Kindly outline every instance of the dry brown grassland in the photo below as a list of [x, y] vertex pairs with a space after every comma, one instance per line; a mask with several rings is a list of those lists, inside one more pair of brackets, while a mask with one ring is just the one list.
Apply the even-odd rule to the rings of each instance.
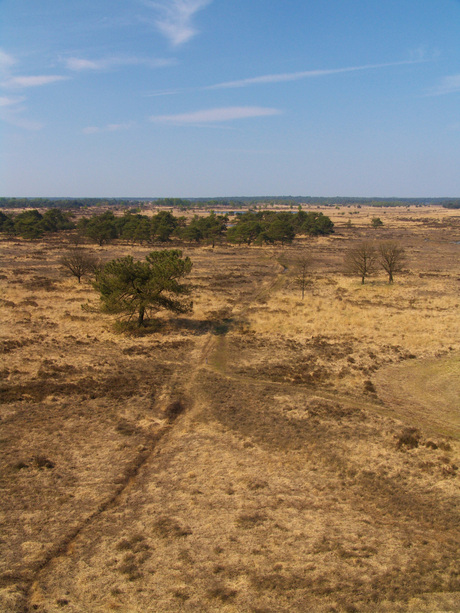
[[[460, 455], [458, 399], [460, 395], [459, 271], [460, 212], [436, 208], [332, 209], [336, 232], [332, 237], [300, 240], [285, 248], [231, 247], [184, 249], [193, 261], [194, 313], [186, 317], [158, 316], [158, 325], [140, 334], [116, 334], [109, 317], [82, 310], [81, 305], [97, 299], [89, 282], [67, 277], [58, 265], [68, 238], [41, 241], [1, 240], [0, 493], [0, 611], [6, 613], [68, 613], [208, 611], [267, 613], [292, 612], [460, 612], [458, 478]], [[366, 239], [401, 241], [407, 250], [407, 264], [390, 287], [381, 273], [365, 283], [343, 273], [343, 255], [351, 243]], [[127, 254], [141, 258], [150, 248], [118, 244], [102, 247], [84, 246], [105, 260]], [[297, 260], [306, 250], [314, 260], [304, 301], [294, 283]], [[369, 220], [380, 216], [385, 226], [372, 230]]]

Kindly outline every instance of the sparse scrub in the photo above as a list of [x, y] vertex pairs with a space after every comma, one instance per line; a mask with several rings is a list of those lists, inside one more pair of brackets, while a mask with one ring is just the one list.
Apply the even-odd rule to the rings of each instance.
[[267, 516], [263, 513], [257, 512], [249, 512], [245, 513], [241, 513], [237, 519], [237, 523], [238, 527], [245, 529], [250, 529], [257, 526], [264, 524], [267, 520]]
[[[1, 346], [6, 367], [2, 369], [0, 471], [2, 477], [0, 560], [0, 610], [146, 611], [221, 610], [242, 611], [454, 611], [458, 606], [458, 479], [460, 460], [458, 420], [458, 270], [454, 230], [442, 220], [456, 211], [431, 208], [403, 211], [385, 212], [385, 235], [404, 244], [412, 269], [391, 286], [382, 274], [364, 285], [340, 272], [351, 232], [296, 240], [282, 248], [289, 270], [281, 275], [278, 249], [267, 247], [189, 247], [195, 311], [180, 318], [165, 312], [158, 325], [132, 334], [117, 335], [96, 312], [81, 313], [80, 303], [95, 296], [89, 284], [60, 280], [56, 269], [69, 237], [49, 236], [32, 246], [28, 241], [0, 239], [2, 258]], [[316, 261], [307, 301], [289, 284], [294, 260], [307, 250]], [[106, 260], [131, 256], [140, 262], [152, 248], [128, 245], [126, 241], [103, 244]], [[353, 220], [360, 242], [376, 235], [368, 222], [373, 211], [364, 206]], [[53, 280], [55, 292], [27, 287], [38, 276]], [[422, 215], [444, 225], [420, 222]], [[213, 333], [222, 324], [222, 335]]]
[[399, 449], [405, 448], [408, 449], [418, 448], [420, 441], [420, 432], [415, 428], [405, 428], [402, 432], [397, 439], [397, 445]]
[[121, 419], [117, 424], [116, 429], [119, 433], [124, 435], [126, 436], [130, 436], [136, 433], [137, 429], [135, 424], [131, 423], [127, 420], [125, 419]]
[[224, 603], [231, 601], [236, 597], [237, 591], [228, 587], [224, 585], [217, 585], [210, 589], [208, 593], [210, 598], [217, 599]]
[[376, 389], [374, 385], [371, 380], [368, 380], [364, 381], [364, 391], [371, 394], [376, 394]]
[[185, 410], [185, 406], [183, 400], [175, 400], [168, 405], [165, 410], [165, 415], [170, 423], [174, 422]]
[[178, 521], [173, 518], [167, 517], [160, 517], [155, 523], [155, 529], [158, 535], [164, 538], [176, 538], [185, 537], [193, 533], [188, 527], [183, 527]]

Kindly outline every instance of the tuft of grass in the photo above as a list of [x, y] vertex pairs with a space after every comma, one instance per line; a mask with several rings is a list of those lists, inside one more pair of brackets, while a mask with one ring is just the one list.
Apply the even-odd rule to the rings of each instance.
[[208, 592], [209, 597], [215, 599], [219, 600], [224, 603], [234, 600], [237, 595], [237, 590], [230, 588], [227, 586], [219, 584], [210, 589]]
[[191, 529], [187, 527], [183, 527], [178, 521], [172, 518], [165, 516], [160, 518], [155, 522], [154, 526], [156, 533], [163, 538], [179, 538], [191, 535], [192, 533]]
[[263, 513], [259, 512], [255, 512], [251, 513], [243, 513], [239, 515], [236, 521], [237, 526], [244, 529], [250, 529], [263, 524], [268, 520], [267, 515]]

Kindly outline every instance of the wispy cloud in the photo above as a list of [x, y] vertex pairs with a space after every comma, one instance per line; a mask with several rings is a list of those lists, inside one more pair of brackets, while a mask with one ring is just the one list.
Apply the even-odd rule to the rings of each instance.
[[175, 47], [185, 43], [198, 33], [197, 29], [193, 26], [193, 18], [196, 13], [210, 4], [213, 0], [143, 0], [143, 4], [153, 9], [159, 15], [153, 21], [155, 26]]
[[[42, 86], [69, 78], [62, 75], [52, 75], [14, 76], [11, 68], [17, 64], [17, 60], [11, 55], [0, 49], [0, 75], [1, 73], [0, 87], [6, 90], [22, 90], [28, 88]], [[26, 118], [23, 114], [27, 111], [27, 107], [23, 104], [26, 98], [25, 96], [2, 95], [0, 98], [0, 120], [10, 125], [28, 130], [39, 130], [43, 128], [43, 123]]]
[[2, 85], [7, 88], [25, 88], [41, 86], [64, 80], [68, 79], [68, 77], [60, 75], [38, 75], [34, 76], [17, 76], [11, 77], [4, 81]]
[[87, 127], [86, 127], [82, 130], [84, 134], [95, 134], [101, 132], [102, 130], [101, 128], [94, 126], [89, 126]]
[[38, 122], [18, 115], [10, 114], [2, 114], [1, 119], [9, 124], [26, 130], [35, 131], [41, 130], [44, 126], [43, 122]]
[[16, 97], [0, 96], [0, 107], [4, 108], [7, 107], [11, 107], [16, 105], [19, 104], [25, 100], [25, 98], [23, 97]]
[[445, 76], [441, 81], [439, 85], [432, 90], [428, 95], [435, 96], [443, 95], [460, 92], [460, 74]]
[[163, 67], [172, 65], [177, 62], [173, 59], [151, 58], [127, 57], [112, 57], [96, 59], [90, 59], [74, 57], [65, 58], [64, 62], [67, 68], [72, 71], [96, 71], [107, 70], [119, 67], [125, 66], [144, 65], [148, 67], [155, 68]]
[[87, 60], [87, 59], [71, 57], [65, 60], [66, 67], [71, 70], [75, 71], [94, 70], [99, 70], [103, 69], [107, 67], [107, 62], [100, 60]]
[[182, 125], [195, 125], [224, 122], [242, 119], [276, 115], [281, 114], [280, 110], [272, 108], [246, 106], [248, 107], [226, 107], [201, 110], [182, 114], [166, 115], [151, 116], [150, 121], [158, 123]]
[[2, 74], [2, 81], [0, 82], [0, 86], [8, 89], [36, 87], [67, 79], [68, 77], [61, 75], [45, 75], [15, 76], [11, 69], [17, 62], [16, 58], [15, 58], [1, 49], [0, 50], [0, 71]]
[[123, 123], [117, 124], [109, 124], [103, 127], [89, 126], [83, 129], [83, 134], [94, 134], [104, 132], [115, 132], [129, 129], [135, 125], [135, 123], [131, 121]]
[[43, 128], [43, 124], [41, 123], [24, 117], [23, 114], [27, 109], [23, 104], [25, 97], [16, 97], [0, 96], [0, 120], [10, 125], [28, 130], [39, 130]]
[[296, 72], [272, 74], [232, 81], [223, 82], [206, 87], [205, 89], [240, 88], [254, 85], [267, 84], [301, 80], [304, 79], [331, 75], [343, 73], [377, 69], [396, 66], [419, 63], [424, 60], [409, 60], [397, 62], [376, 64], [348, 67], [332, 69], [322, 69]]
[[181, 94], [185, 93], [186, 91], [190, 91], [190, 89], [189, 90], [182, 88], [183, 89], [168, 90], [158, 91], [146, 94], [144, 95], [147, 97], [154, 97], [169, 96]]
[[6, 70], [8, 69], [16, 63], [16, 59], [12, 56], [0, 49], [0, 70]]

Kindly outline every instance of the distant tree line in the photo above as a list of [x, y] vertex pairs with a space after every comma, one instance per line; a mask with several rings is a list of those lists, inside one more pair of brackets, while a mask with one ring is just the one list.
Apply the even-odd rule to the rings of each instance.
[[137, 199], [117, 199], [83, 198], [79, 199], [71, 198], [14, 198], [0, 197], [0, 209], [47, 209], [51, 208], [68, 209], [78, 209], [91, 207], [124, 206], [132, 206], [140, 204]]
[[198, 244], [208, 244], [214, 246], [224, 241], [236, 244], [288, 244], [298, 235], [308, 235], [313, 236], [330, 234], [333, 230], [334, 226], [330, 218], [320, 212], [306, 212], [299, 207], [298, 212], [252, 211], [239, 214], [231, 224], [227, 214], [194, 215], [189, 221], [183, 216], [176, 217], [169, 211], [160, 211], [152, 216], [143, 215], [132, 209], [119, 216], [110, 211], [81, 218], [76, 225], [72, 220], [72, 214], [58, 209], [50, 209], [43, 214], [35, 209], [8, 215], [0, 211], [0, 232], [29, 239], [41, 238], [45, 232], [55, 232], [77, 228], [80, 234], [96, 244], [102, 245], [116, 239], [142, 244], [168, 243], [173, 239]]
[[233, 243], [258, 244], [291, 243], [296, 235], [307, 235], [316, 236], [329, 234], [333, 232], [334, 225], [331, 220], [320, 212], [305, 212], [299, 206], [298, 213], [268, 211], [248, 212], [238, 216], [238, 221], [234, 226], [230, 227], [227, 233], [227, 240]]
[[36, 239], [42, 237], [45, 232], [56, 232], [75, 228], [75, 224], [73, 223], [71, 213], [63, 211], [59, 209], [50, 209], [43, 214], [35, 209], [31, 209], [15, 215], [8, 215], [0, 211], [0, 232], [15, 236], [20, 236], [27, 239]]
[[444, 203], [443, 202], [443, 207], [451, 209], [459, 209], [460, 207], [460, 199], [455, 199], [457, 200], [450, 200]]
[[293, 208], [299, 205], [336, 206], [371, 206], [375, 207], [420, 206], [438, 205], [448, 208], [460, 208], [460, 199], [444, 198], [376, 198], [342, 197], [286, 196], [273, 196], [267, 197], [254, 197], [202, 198], [18, 198], [0, 197], [0, 209], [22, 209], [26, 208], [41, 209], [45, 208], [78, 209], [96, 207], [130, 207], [141, 208], [148, 203], [153, 203], [156, 207], [181, 210], [223, 207], [233, 210], [251, 207], [255, 208], [266, 207], [288, 206]]
[[211, 214], [207, 216], [195, 216], [187, 223], [186, 217], [177, 217], [168, 211], [162, 211], [152, 216], [143, 215], [129, 210], [122, 217], [117, 217], [110, 211], [99, 215], [94, 215], [90, 218], [82, 218], [77, 225], [80, 232], [89, 239], [101, 245], [115, 239], [119, 239], [141, 244], [168, 243], [173, 238], [191, 242], [215, 244], [225, 238], [228, 220], [227, 216]]
[[138, 243], [167, 243], [173, 238], [198, 244], [202, 243], [214, 246], [224, 240], [237, 244], [284, 244], [292, 242], [296, 235], [327, 235], [334, 231], [331, 219], [321, 213], [303, 211], [299, 209], [298, 213], [265, 211], [249, 212], [238, 215], [235, 223], [230, 224], [228, 216], [212, 213], [206, 216], [195, 215], [189, 222], [183, 217], [176, 217], [168, 211], [161, 211], [152, 217], [128, 211], [121, 217], [116, 217], [111, 211], [80, 220], [78, 227], [83, 234], [100, 245], [117, 238]]

